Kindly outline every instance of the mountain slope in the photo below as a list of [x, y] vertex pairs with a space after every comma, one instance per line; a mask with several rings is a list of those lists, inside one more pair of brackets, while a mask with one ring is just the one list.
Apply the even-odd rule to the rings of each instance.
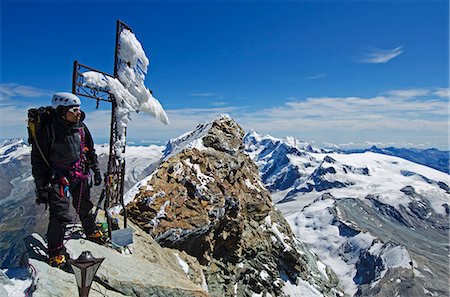
[[[450, 175], [400, 158], [370, 152], [349, 154], [327, 153], [312, 153], [298, 149], [282, 140], [277, 140], [278, 147], [285, 146], [286, 155], [276, 154], [277, 148], [273, 148], [268, 151], [263, 142], [268, 141], [275, 142], [273, 138], [266, 139], [259, 135], [259, 143], [247, 142], [246, 149], [259, 166], [261, 176], [265, 176], [266, 168], [274, 164], [284, 164], [285, 171], [296, 170], [295, 174], [301, 177], [291, 182], [291, 187], [287, 188], [272, 187], [284, 179], [276, 171], [264, 179], [271, 188], [273, 197], [280, 202], [276, 205], [284, 214], [299, 238], [308, 244], [319, 257], [336, 272], [345, 291], [351, 295], [373, 295], [380, 296], [400, 294], [413, 295], [429, 294], [448, 295], [448, 229], [450, 193], [449, 189]], [[304, 170], [306, 164], [311, 165], [308, 171]]]

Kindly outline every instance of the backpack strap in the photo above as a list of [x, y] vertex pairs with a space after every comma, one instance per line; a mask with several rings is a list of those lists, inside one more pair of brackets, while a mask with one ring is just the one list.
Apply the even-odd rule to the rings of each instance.
[[[55, 141], [55, 133], [54, 126], [51, 124], [50, 123], [51, 129], [51, 137], [52, 141], [51, 142], [49, 151], [50, 150], [53, 148]], [[48, 125], [47, 128], [48, 130]]]
[[[36, 134], [34, 138], [34, 144], [35, 142], [36, 146], [38, 149], [42, 158], [48, 167], [51, 168], [50, 164], [44, 154], [39, 144], [38, 139]], [[46, 128], [48, 134], [48, 125]], [[54, 135], [54, 131], [52, 128], [53, 133]], [[54, 138], [52, 141], [53, 144], [54, 140]]]

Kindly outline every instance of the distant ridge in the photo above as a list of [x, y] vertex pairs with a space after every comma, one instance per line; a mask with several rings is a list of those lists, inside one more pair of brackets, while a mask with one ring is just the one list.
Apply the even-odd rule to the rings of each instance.
[[394, 147], [380, 148], [373, 146], [370, 148], [364, 149], [344, 150], [345, 153], [358, 153], [371, 152], [394, 156], [398, 157], [423, 165], [433, 168], [446, 173], [450, 174], [449, 159], [450, 151], [443, 151], [433, 148], [427, 149], [405, 148], [396, 148]]

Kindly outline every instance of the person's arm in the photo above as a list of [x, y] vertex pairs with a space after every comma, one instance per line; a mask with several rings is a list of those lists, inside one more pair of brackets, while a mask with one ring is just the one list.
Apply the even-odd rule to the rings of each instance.
[[51, 143], [50, 135], [49, 131], [51, 128], [49, 123], [47, 127], [39, 126], [36, 131], [36, 135], [33, 141], [31, 156], [32, 174], [35, 180], [35, 184], [37, 189], [42, 189], [50, 183], [51, 175], [51, 169], [47, 162], [49, 162], [49, 155]]

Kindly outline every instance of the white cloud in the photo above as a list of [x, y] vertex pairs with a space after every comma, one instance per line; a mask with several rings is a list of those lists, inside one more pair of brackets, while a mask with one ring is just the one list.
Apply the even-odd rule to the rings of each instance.
[[[161, 124], [156, 120], [144, 114], [132, 114], [132, 120], [129, 124], [127, 129], [127, 138], [138, 139], [142, 141], [146, 139], [166, 141], [179, 136], [184, 133], [195, 129], [199, 123], [210, 121], [222, 114], [232, 114], [238, 109], [231, 107], [225, 108], [195, 108], [189, 109], [165, 110], [172, 124], [166, 126]], [[94, 137], [104, 140], [109, 139], [110, 119], [110, 110], [97, 110], [86, 114], [85, 121]]]
[[382, 63], [386, 63], [403, 53], [402, 47], [399, 47], [389, 50], [374, 49], [371, 52], [366, 54], [364, 58], [359, 61], [359, 62], [364, 63], [376, 63], [374, 64]]
[[21, 137], [25, 138], [27, 134], [26, 125], [27, 127], [26, 116], [27, 118], [26, 110], [20, 107], [10, 106], [1, 106], [0, 109], [1, 124], [0, 125], [0, 138], [4, 139], [5, 138], [10, 138]]
[[197, 97], [207, 97], [214, 96], [217, 94], [215, 93], [209, 92], [205, 92], [203, 93], [191, 93], [190, 96]]
[[0, 101], [5, 101], [19, 97], [29, 97], [27, 98], [36, 97], [40, 97], [49, 96], [54, 92], [47, 90], [41, 89], [30, 86], [13, 83], [2, 83], [0, 86]]
[[[222, 114], [228, 113], [247, 131], [251, 129], [278, 137], [292, 136], [304, 140], [314, 140], [318, 143], [329, 142], [341, 144], [352, 142], [354, 147], [360, 144], [365, 147], [369, 145], [366, 141], [382, 143], [384, 147], [390, 144], [394, 146], [411, 143], [418, 147], [425, 144], [443, 149], [447, 148], [448, 132], [448, 100], [443, 100], [439, 95], [443, 89], [439, 88], [396, 90], [384, 92], [380, 95], [367, 98], [359, 97], [311, 97], [301, 100], [288, 100], [282, 105], [267, 109], [253, 109], [245, 107], [190, 108], [174, 110], [166, 110], [172, 124], [168, 126], [164, 126], [156, 120], [143, 114], [133, 114], [127, 133], [129, 140], [160, 140], [164, 142], [196, 128], [199, 123], [210, 121]], [[15, 107], [0, 107], [1, 123], [1, 138], [26, 137], [26, 109]], [[97, 110], [87, 113], [86, 122], [97, 142], [106, 142], [109, 138], [110, 110]], [[423, 99], [419, 94], [425, 94]]]
[[159, 140], [140, 140], [141, 143], [150, 144], [161, 144], [163, 143]]
[[412, 98], [416, 97], [425, 96], [429, 95], [431, 91], [428, 89], [405, 89], [403, 90], [393, 90], [386, 93], [389, 95], [399, 97]]
[[215, 101], [217, 102], [212, 102], [211, 105], [214, 106], [218, 107], [226, 105], [226, 102], [222, 101]]
[[322, 73], [320, 74], [318, 74], [306, 77], [305, 79], [312, 80], [322, 79], [327, 77], [327, 75]]
[[366, 148], [371, 147], [375, 145], [379, 148], [393, 147], [404, 148], [420, 148], [424, 149], [429, 148], [434, 145], [428, 142], [422, 143], [400, 142], [380, 142], [366, 141], [362, 141], [364, 142], [356, 143], [352, 142], [346, 143], [342, 143], [338, 145], [340, 148], [345, 149], [362, 148]]
[[[279, 123], [284, 123], [291, 127], [297, 126], [301, 130], [313, 127], [331, 128], [359, 129], [376, 128], [381, 126], [399, 129], [422, 129], [428, 122], [432, 125], [437, 122], [432, 118], [446, 114], [447, 103], [436, 100], [421, 101], [417, 100], [400, 99], [393, 97], [381, 96], [371, 98], [349, 97], [326, 97], [308, 98], [304, 101], [288, 102], [284, 106], [255, 112], [253, 115], [260, 115], [254, 119], [260, 118], [265, 121], [270, 119], [274, 119]], [[403, 121], [411, 123], [406, 126], [398, 126]]]
[[[172, 124], [168, 126], [164, 126], [148, 116], [134, 113], [127, 134], [129, 138], [137, 139], [166, 140], [173, 138], [193, 129], [200, 123], [210, 121], [222, 114], [228, 113], [246, 130], [254, 129], [259, 132], [281, 137], [288, 136], [293, 136], [300, 139], [312, 139], [322, 143], [327, 142], [340, 143], [353, 141], [353, 147], [361, 146], [368, 147], [367, 139], [387, 146], [386, 144], [405, 144], [409, 142], [420, 144], [427, 142], [431, 143], [435, 146], [446, 144], [447, 118], [447, 103], [436, 97], [428, 97], [426, 101], [416, 97], [393, 96], [389, 94], [399, 94], [403, 90], [394, 90], [397, 92], [385, 92], [381, 95], [369, 98], [355, 97], [311, 97], [304, 100], [288, 101], [284, 105], [268, 109], [254, 110], [244, 107], [198, 108], [171, 110], [166, 110]], [[109, 122], [110, 118], [109, 111], [93, 111], [87, 115], [86, 122], [95, 138], [109, 139]], [[433, 94], [436, 90], [430, 89], [427, 94]]]
[[449, 96], [450, 98], [450, 89], [448, 88], [439, 88], [433, 93], [437, 96], [444, 99], [450, 99]]
[[[414, 143], [418, 145], [428, 143], [435, 147], [446, 149], [448, 136], [448, 102], [434, 95], [436, 89], [427, 89], [422, 92], [409, 92], [412, 97], [398, 96], [399, 95], [406, 95], [408, 90], [395, 90], [395, 92], [385, 92], [381, 95], [369, 98], [355, 97], [312, 97], [301, 100], [287, 102], [282, 106], [236, 115], [236, 119], [246, 130], [251, 128], [261, 133], [265, 133], [280, 137], [290, 135], [303, 140], [308, 139], [314, 139], [318, 142], [328, 142], [341, 143], [345, 142], [362, 143], [368, 139], [374, 142], [403, 144]], [[427, 94], [426, 98], [421, 98], [418, 94]]]

